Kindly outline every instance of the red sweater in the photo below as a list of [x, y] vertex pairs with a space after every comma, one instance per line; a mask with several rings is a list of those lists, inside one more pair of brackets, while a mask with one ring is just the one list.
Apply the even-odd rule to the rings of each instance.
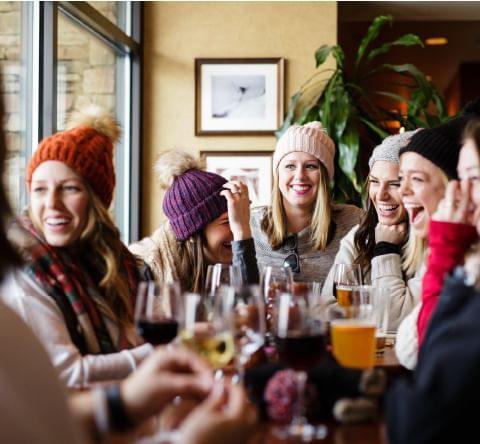
[[455, 267], [463, 262], [464, 255], [470, 246], [477, 238], [477, 233], [474, 226], [466, 224], [436, 221], [432, 220], [429, 227], [429, 251], [426, 271], [423, 278], [422, 295], [422, 304], [417, 321], [419, 348], [421, 347], [428, 325], [430, 319], [435, 309], [439, 295], [442, 289], [445, 275]]

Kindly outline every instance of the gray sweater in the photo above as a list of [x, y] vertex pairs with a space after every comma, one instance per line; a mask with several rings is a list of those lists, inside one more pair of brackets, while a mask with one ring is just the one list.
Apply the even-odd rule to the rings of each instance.
[[[311, 237], [310, 226], [298, 233], [298, 253], [300, 261], [300, 273], [294, 273], [294, 280], [309, 282], [313, 281], [323, 283], [333, 263], [336, 254], [338, 250], [340, 241], [354, 225], [358, 224], [364, 210], [352, 205], [333, 205], [332, 218], [336, 226], [335, 235], [324, 251], [315, 250], [313, 246], [314, 242]], [[277, 250], [273, 250], [266, 235], [261, 228], [261, 223], [267, 207], [257, 207], [252, 210], [251, 215], [251, 225], [255, 246], [259, 270], [268, 265], [282, 268], [285, 258], [292, 252], [282, 247]]]

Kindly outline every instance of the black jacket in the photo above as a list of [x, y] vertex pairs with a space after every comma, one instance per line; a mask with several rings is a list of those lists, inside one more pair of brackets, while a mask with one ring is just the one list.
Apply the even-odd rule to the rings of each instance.
[[480, 443], [480, 296], [474, 288], [466, 284], [465, 274], [462, 268], [458, 268], [446, 280], [435, 312], [430, 322], [420, 354], [417, 367], [410, 380], [400, 380], [392, 387], [387, 397], [386, 411], [387, 433], [391, 444], [439, 443], [443, 442], [458, 443]]

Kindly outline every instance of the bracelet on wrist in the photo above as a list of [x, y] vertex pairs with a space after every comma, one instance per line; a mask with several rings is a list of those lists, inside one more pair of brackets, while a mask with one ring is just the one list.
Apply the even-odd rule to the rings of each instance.
[[127, 411], [121, 395], [120, 384], [113, 384], [106, 387], [105, 390], [108, 413], [110, 429], [115, 432], [124, 432], [130, 430], [135, 426], [135, 422], [131, 417]]

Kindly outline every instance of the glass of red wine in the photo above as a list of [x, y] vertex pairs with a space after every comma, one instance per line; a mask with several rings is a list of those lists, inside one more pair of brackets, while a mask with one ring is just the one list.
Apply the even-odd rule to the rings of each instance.
[[280, 362], [295, 370], [297, 389], [297, 398], [293, 408], [292, 420], [289, 425], [274, 428], [274, 433], [278, 438], [296, 440], [302, 442], [307, 442], [317, 439], [324, 439], [327, 434], [327, 428], [324, 424], [315, 425], [311, 424], [306, 417], [305, 393], [307, 378], [307, 371], [319, 362], [325, 351], [322, 322], [313, 315], [311, 308], [312, 298], [305, 294], [295, 295], [291, 293], [282, 293], [277, 297], [274, 314], [274, 332], [277, 351]]
[[138, 334], [147, 342], [155, 346], [169, 343], [177, 336], [178, 328], [178, 317], [181, 301], [179, 283], [161, 283], [157, 281], [144, 281], [139, 283], [135, 309], [135, 323]]

